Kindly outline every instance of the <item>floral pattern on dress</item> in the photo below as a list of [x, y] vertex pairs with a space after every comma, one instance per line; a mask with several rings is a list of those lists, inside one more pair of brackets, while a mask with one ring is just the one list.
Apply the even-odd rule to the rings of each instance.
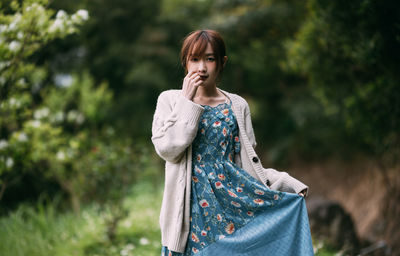
[[191, 203], [190, 230], [185, 252], [179, 253], [169, 251], [167, 247], [162, 247], [162, 255], [168, 256], [185, 255], [194, 255], [211, 244], [232, 234], [255, 218], [261, 213], [279, 203], [285, 193], [271, 190], [234, 163], [235, 154], [240, 154], [239, 128], [230, 103], [222, 103], [215, 107], [205, 105], [203, 114], [200, 119], [197, 134], [192, 144], [192, 168]]

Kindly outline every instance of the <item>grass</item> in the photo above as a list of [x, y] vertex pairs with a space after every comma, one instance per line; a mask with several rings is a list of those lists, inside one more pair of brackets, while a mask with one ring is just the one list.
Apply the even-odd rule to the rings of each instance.
[[[0, 256], [45, 256], [49, 255], [60, 256], [79, 256], [83, 255], [98, 256], [145, 256], [160, 255], [161, 248], [160, 239], [160, 231], [158, 223], [158, 217], [162, 195], [161, 189], [150, 183], [139, 183], [133, 188], [130, 196], [124, 201], [124, 205], [129, 211], [129, 215], [119, 223], [116, 239], [111, 243], [106, 236], [106, 220], [110, 217], [109, 212], [95, 204], [84, 207], [79, 216], [69, 212], [65, 213], [56, 212], [55, 204], [49, 204], [45, 207], [40, 205], [36, 207], [21, 205], [19, 209], [7, 216], [0, 218]], [[320, 243], [316, 243], [317, 256], [327, 256], [340, 255], [328, 250]]]
[[110, 217], [107, 211], [94, 204], [83, 208], [79, 216], [72, 213], [61, 213], [57, 212], [54, 205], [50, 204], [45, 207], [41, 206], [35, 207], [21, 205], [19, 209], [7, 216], [0, 219], [0, 256], [39, 256], [52, 255], [56, 256], [87, 255], [119, 255], [123, 256], [134, 255], [160, 255], [161, 248], [160, 241], [160, 232], [158, 224], [158, 214], [162, 196], [160, 188], [152, 191], [153, 185], [147, 184], [136, 185], [131, 195], [124, 202], [130, 213], [128, 217], [121, 221], [115, 241], [109, 242], [106, 236], [106, 219]]

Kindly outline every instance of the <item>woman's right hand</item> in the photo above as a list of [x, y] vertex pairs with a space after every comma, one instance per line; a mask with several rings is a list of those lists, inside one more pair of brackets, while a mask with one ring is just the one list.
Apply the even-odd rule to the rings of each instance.
[[185, 77], [183, 81], [182, 90], [182, 92], [183, 96], [190, 100], [194, 99], [193, 98], [196, 93], [198, 86], [200, 86], [203, 82], [199, 74], [193, 71], [190, 71]]

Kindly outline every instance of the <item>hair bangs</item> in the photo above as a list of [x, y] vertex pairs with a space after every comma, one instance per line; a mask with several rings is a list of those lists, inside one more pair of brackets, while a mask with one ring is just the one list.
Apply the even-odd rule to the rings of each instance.
[[193, 56], [201, 56], [204, 54], [205, 54], [206, 49], [209, 42], [208, 38], [205, 33], [201, 33], [192, 43], [189, 48], [188, 55], [188, 57]]

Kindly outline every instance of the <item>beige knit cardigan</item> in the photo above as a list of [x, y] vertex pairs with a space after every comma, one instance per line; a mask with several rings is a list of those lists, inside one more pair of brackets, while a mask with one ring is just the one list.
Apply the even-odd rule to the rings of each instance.
[[[184, 252], [188, 237], [190, 221], [190, 212], [192, 152], [191, 144], [197, 133], [199, 120], [204, 110], [202, 106], [193, 102], [182, 96], [181, 90], [166, 90], [159, 95], [152, 125], [152, 141], [158, 155], [165, 160], [165, 184], [160, 216], [160, 223], [162, 238], [162, 245], [168, 247], [170, 251]], [[279, 172], [270, 168], [264, 169], [254, 149], [256, 143], [251, 121], [249, 106], [243, 98], [235, 94], [229, 93], [218, 88], [223, 93], [230, 99], [232, 108], [238, 123], [241, 147], [240, 152], [235, 158], [235, 163], [272, 190], [278, 190], [288, 192], [297, 193], [309, 187], [290, 176], [285, 172]]]

